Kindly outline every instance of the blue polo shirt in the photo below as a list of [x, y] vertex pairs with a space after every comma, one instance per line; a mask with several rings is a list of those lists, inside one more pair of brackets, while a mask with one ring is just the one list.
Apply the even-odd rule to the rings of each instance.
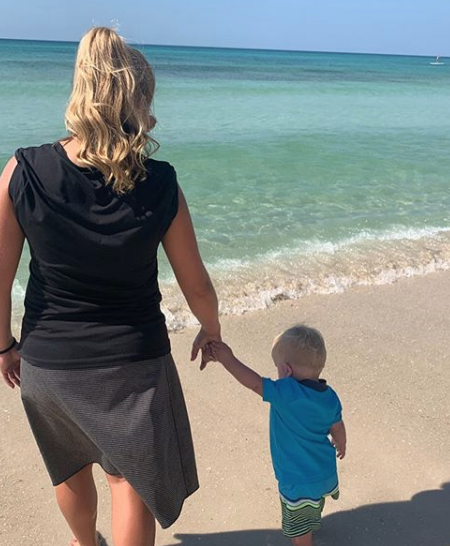
[[294, 501], [303, 498], [318, 499], [334, 490], [338, 484], [336, 452], [328, 437], [331, 426], [342, 420], [342, 407], [336, 392], [322, 380], [317, 381], [309, 380], [298, 381], [291, 377], [275, 380], [263, 378], [263, 400], [271, 403], [270, 418], [270, 442], [272, 459], [276, 477], [279, 483], [280, 493], [289, 500]]

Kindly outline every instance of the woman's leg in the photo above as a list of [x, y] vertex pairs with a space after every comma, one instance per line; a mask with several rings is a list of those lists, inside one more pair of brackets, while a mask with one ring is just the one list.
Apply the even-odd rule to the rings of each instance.
[[123, 477], [110, 475], [106, 474], [111, 492], [112, 520], [112, 533], [114, 546], [154, 546], [155, 540], [155, 519], [153, 515], [136, 492], [131, 486]]
[[312, 532], [310, 532], [306, 534], [299, 537], [292, 538], [292, 542], [293, 546], [311, 546], [313, 545], [312, 538]]
[[73, 476], [61, 484], [55, 487], [57, 501], [62, 513], [76, 538], [71, 541], [71, 546], [98, 546], [96, 531], [97, 507], [97, 492], [92, 473], [92, 464], [85, 467]]

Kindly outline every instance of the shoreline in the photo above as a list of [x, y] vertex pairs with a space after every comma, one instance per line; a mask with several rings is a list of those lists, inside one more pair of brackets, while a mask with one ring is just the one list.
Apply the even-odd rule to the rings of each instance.
[[[217, 291], [219, 299], [221, 316], [238, 316], [274, 307], [281, 301], [300, 301], [312, 295], [327, 295], [346, 292], [355, 288], [394, 284], [408, 278], [418, 278], [450, 269], [450, 228], [429, 228], [409, 231], [395, 231], [375, 236], [368, 233], [337, 243], [306, 243], [296, 251], [285, 248], [258, 256], [251, 260], [223, 260], [207, 266]], [[165, 314], [168, 328], [171, 333], [181, 331], [196, 324], [164, 256], [160, 253], [159, 262], [161, 273], [159, 283], [162, 296], [162, 309]], [[13, 331], [18, 334], [28, 273], [27, 261], [30, 257], [26, 253], [20, 265], [13, 288]]]
[[[352, 288], [343, 293], [310, 296], [293, 301], [281, 301], [271, 308], [246, 314], [223, 317], [223, 335], [238, 357], [264, 375], [274, 377], [274, 367], [270, 359], [270, 348], [273, 337], [290, 324], [303, 321], [322, 330], [327, 346], [328, 361], [323, 375], [336, 390], [342, 400], [349, 439], [348, 456], [339, 464], [341, 497], [337, 502], [326, 502], [322, 529], [317, 535], [316, 546], [442, 546], [450, 535], [450, 525], [445, 514], [450, 498], [450, 486], [441, 486], [450, 482], [450, 431], [448, 401], [450, 382], [448, 359], [450, 351], [449, 327], [450, 275], [449, 271], [401, 280], [393, 284]], [[217, 364], [211, 364], [202, 372], [189, 359], [189, 349], [196, 330], [191, 328], [171, 335], [173, 353], [180, 373], [193, 430], [201, 489], [187, 500], [181, 517], [171, 529], [157, 532], [157, 546], [193, 546], [200, 543], [206, 546], [282, 546], [287, 544], [280, 531], [279, 503], [269, 455], [268, 434], [268, 408], [257, 396], [241, 387]], [[0, 529], [0, 545], [28, 546], [32, 543], [58, 546], [67, 543], [70, 536], [54, 502], [50, 483], [25, 419], [18, 393], [4, 387], [0, 399], [0, 433], [3, 439], [0, 450], [0, 489], [3, 501], [3, 517]], [[106, 483], [97, 468], [100, 501], [99, 528], [109, 540], [109, 508]]]
[[[283, 301], [301, 301], [306, 297], [318, 295], [330, 295], [344, 293], [359, 287], [373, 287], [396, 284], [406, 279], [419, 278], [450, 269], [450, 235], [447, 229], [440, 229], [434, 236], [422, 234], [419, 238], [394, 238], [386, 240], [362, 241], [355, 243], [323, 244], [320, 250], [316, 249], [304, 254], [292, 252], [290, 256], [286, 250], [270, 253], [259, 260], [248, 262], [233, 262], [208, 267], [219, 297], [219, 308], [221, 316], [237, 316], [271, 308]], [[175, 332], [196, 324], [175, 281], [169, 282], [161, 280], [160, 285], [163, 296], [162, 306], [167, 318], [168, 331]]]

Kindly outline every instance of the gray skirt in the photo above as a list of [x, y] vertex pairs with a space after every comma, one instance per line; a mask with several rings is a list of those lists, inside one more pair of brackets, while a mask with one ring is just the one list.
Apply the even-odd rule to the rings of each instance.
[[59, 485], [90, 463], [99, 463], [108, 474], [123, 476], [137, 492], [163, 528], [169, 527], [179, 516], [184, 500], [198, 488], [198, 483], [191, 432], [184, 399], [177, 371], [170, 354], [160, 358], [111, 367], [58, 370], [33, 366], [21, 359], [21, 396], [30, 425], [53, 484]]

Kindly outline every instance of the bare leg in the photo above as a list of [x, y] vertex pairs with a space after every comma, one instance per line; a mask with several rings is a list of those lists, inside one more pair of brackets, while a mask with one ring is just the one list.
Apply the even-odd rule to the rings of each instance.
[[92, 465], [88, 465], [73, 476], [61, 484], [55, 487], [56, 498], [60, 509], [75, 537], [71, 542], [71, 546], [98, 546], [96, 531], [97, 507], [97, 492], [92, 474]]
[[302, 536], [293, 538], [292, 541], [293, 546], [311, 546], [313, 545], [312, 536], [312, 532], [309, 532], [309, 533]]
[[117, 476], [106, 475], [111, 491], [112, 519], [112, 533], [114, 546], [154, 546], [155, 542], [155, 518], [137, 493], [124, 478]]

